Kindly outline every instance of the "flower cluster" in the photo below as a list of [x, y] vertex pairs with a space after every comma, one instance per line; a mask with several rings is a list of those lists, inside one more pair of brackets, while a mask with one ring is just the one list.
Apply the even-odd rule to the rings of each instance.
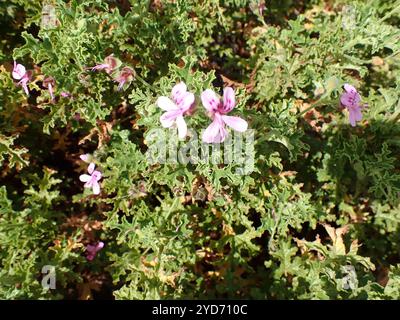
[[[204, 132], [202, 138], [203, 142], [210, 143], [222, 143], [228, 135], [225, 125], [227, 125], [236, 131], [243, 132], [247, 130], [248, 125], [246, 121], [238, 117], [230, 116], [225, 115], [235, 107], [235, 95], [234, 91], [231, 87], [224, 88], [222, 101], [213, 90], [209, 89], [205, 90], [201, 95], [201, 100], [204, 107], [209, 113], [209, 117], [213, 120]], [[192, 114], [194, 108], [195, 100], [194, 94], [187, 91], [187, 87], [184, 82], [180, 82], [172, 88], [171, 97], [162, 96], [158, 98], [157, 105], [166, 112], [160, 118], [161, 125], [165, 128], [168, 128], [176, 126], [178, 130], [178, 135], [180, 139], [184, 139], [187, 134], [187, 126], [183, 116]]]
[[104, 59], [103, 63], [95, 65], [94, 67], [90, 68], [93, 71], [100, 70], [104, 70], [108, 74], [112, 76], [113, 80], [118, 83], [118, 90], [122, 90], [123, 86], [127, 83], [131, 82], [135, 76], [135, 71], [131, 68], [126, 66], [119, 70], [121, 65], [121, 61], [113, 56], [113, 53]]
[[[18, 86], [21, 85], [23, 89], [27, 96], [29, 96], [29, 92], [28, 83], [31, 79], [32, 74], [31, 72], [26, 70], [25, 66], [14, 61], [14, 65], [12, 73], [12, 77], [16, 80], [20, 80], [17, 84]], [[55, 101], [54, 89], [55, 85], [55, 79], [52, 77], [45, 77], [42, 84], [44, 88], [48, 89], [50, 97], [51, 97], [51, 101]], [[68, 92], [63, 92], [62, 91], [61, 96], [65, 97], [69, 97], [71, 96]]]
[[190, 109], [194, 107], [195, 98], [193, 93], [187, 92], [187, 87], [185, 83], [181, 82], [173, 87], [171, 94], [171, 99], [167, 97], [163, 96], [159, 97], [157, 101], [157, 105], [166, 112], [160, 117], [160, 121], [163, 127], [168, 128], [172, 127], [175, 123], [178, 129], [178, 136], [182, 139], [186, 137], [187, 133], [187, 126], [185, 121], [183, 117]]
[[[135, 71], [131, 68], [127, 66], [123, 67], [119, 69], [121, 65], [121, 61], [113, 56], [113, 53], [104, 59], [103, 63], [95, 65], [95, 66], [87, 69], [93, 70], [91, 71], [104, 70], [108, 74], [112, 76], [113, 80], [118, 84], [118, 90], [122, 90], [125, 84], [130, 83], [134, 79], [135, 75]], [[12, 72], [12, 76], [14, 79], [19, 81], [16, 85], [21, 85], [23, 89], [27, 96], [29, 96], [29, 92], [28, 83], [31, 79], [32, 73], [26, 70], [25, 66], [14, 61], [14, 66]], [[56, 82], [53, 77], [45, 77], [43, 81], [43, 87], [47, 89], [51, 98], [51, 102], [55, 101], [54, 89]], [[59, 94], [65, 98], [72, 98], [72, 95], [68, 92], [63, 91]]]
[[15, 63], [17, 62], [15, 61], [14, 60], [14, 65], [12, 73], [12, 77], [16, 80], [20, 80], [19, 81], [17, 84], [17, 85], [21, 85], [27, 96], [29, 96], [29, 90], [27, 84], [29, 82], [30, 78], [30, 73], [26, 71], [26, 69], [23, 65]]
[[[202, 137], [203, 142], [208, 143], [220, 143], [224, 142], [228, 135], [227, 126], [238, 132], [245, 132], [248, 127], [248, 122], [239, 117], [226, 115], [234, 109], [236, 103], [234, 90], [230, 87], [223, 88], [223, 94], [221, 98], [211, 89], [206, 89], [201, 93], [200, 98], [203, 106], [207, 112], [209, 117], [212, 121], [204, 131]], [[188, 91], [187, 85], [182, 81], [172, 88], [170, 97], [162, 96], [158, 98], [156, 104], [165, 112], [160, 117], [161, 127], [168, 128], [176, 127], [178, 130], [178, 137], [183, 140], [187, 135], [188, 129], [184, 117], [194, 114], [196, 100], [194, 94]], [[108, 74], [112, 76], [114, 81], [118, 83], [118, 90], [121, 90], [125, 84], [131, 82], [135, 75], [134, 70], [127, 66], [120, 68], [122, 62], [110, 54], [102, 63], [90, 68], [93, 71], [103, 70]], [[362, 117], [361, 109], [366, 105], [361, 105], [361, 96], [353, 86], [346, 83], [344, 87], [345, 92], [341, 95], [340, 100], [341, 105], [347, 109], [349, 113], [349, 123], [354, 127], [357, 121], [361, 121]], [[87, 170], [87, 174], [80, 175], [79, 180], [85, 183], [84, 188], [91, 188], [95, 195], [100, 194], [100, 186], [99, 182], [102, 177], [101, 171], [95, 170], [95, 165], [91, 160], [89, 155], [82, 155], [81, 159], [89, 164]], [[20, 81], [16, 84], [22, 86], [26, 94], [29, 95], [28, 83], [31, 79], [31, 75], [24, 66], [14, 61], [14, 65], [12, 73], [13, 79]], [[52, 101], [55, 101], [54, 89], [55, 83], [55, 79], [51, 77], [46, 77], [43, 81], [43, 86], [48, 89]], [[71, 94], [63, 91], [59, 94], [63, 97], [73, 98]]]

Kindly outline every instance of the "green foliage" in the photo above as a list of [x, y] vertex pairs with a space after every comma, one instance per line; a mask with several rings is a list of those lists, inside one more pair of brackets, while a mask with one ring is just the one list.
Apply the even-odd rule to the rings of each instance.
[[[73, 262], [78, 260], [78, 255], [70, 250], [67, 244], [67, 238], [59, 232], [59, 226], [63, 216], [52, 208], [60, 199], [59, 191], [52, 189], [62, 181], [53, 177], [53, 172], [48, 169], [43, 172], [43, 178], [33, 174], [29, 179], [23, 181], [27, 187], [24, 192], [24, 201], [20, 203], [9, 200], [7, 196], [7, 189], [3, 186], [0, 190], [1, 203], [0, 208], [0, 234], [1, 244], [0, 263], [1, 267], [0, 276], [2, 285], [0, 293], [4, 299], [8, 299], [59, 298], [63, 290], [58, 290], [55, 295], [50, 289], [43, 288], [41, 284], [41, 271], [43, 266], [48, 265], [57, 266], [58, 284], [65, 288], [67, 283], [79, 279], [79, 275], [73, 272]], [[61, 243], [57, 245], [53, 244], [57, 238]]]

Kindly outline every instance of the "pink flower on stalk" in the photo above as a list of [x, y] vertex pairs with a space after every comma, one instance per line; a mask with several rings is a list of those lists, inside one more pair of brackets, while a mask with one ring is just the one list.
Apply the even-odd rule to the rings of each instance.
[[51, 95], [51, 100], [53, 101], [55, 100], [53, 88], [55, 84], [55, 82], [54, 78], [50, 77], [48, 77], [43, 80], [43, 86], [47, 88], [49, 91], [50, 97]]
[[104, 247], [104, 243], [100, 241], [100, 242], [96, 243], [98, 244], [92, 245], [88, 244], [86, 247], [86, 252], [87, 250], [86, 257], [88, 261], [92, 261], [95, 257], [98, 251], [99, 251]]
[[355, 88], [351, 85], [346, 83], [344, 86], [345, 92], [341, 96], [340, 101], [343, 106], [346, 107], [349, 113], [349, 121], [351, 125], [351, 126], [355, 127], [356, 125], [356, 121], [361, 121], [362, 119], [362, 115], [361, 111], [364, 106], [360, 104], [361, 99], [360, 95]]
[[187, 87], [184, 82], [180, 82], [173, 87], [171, 93], [171, 98], [164, 96], [159, 97], [156, 103], [162, 109], [166, 111], [160, 118], [160, 122], [164, 128], [169, 128], [176, 124], [178, 131], [178, 135], [180, 139], [186, 138], [187, 132], [187, 126], [185, 121], [183, 117], [185, 113], [188, 113], [193, 106], [195, 101], [194, 94], [187, 91]]
[[19, 64], [18, 65], [14, 59], [14, 67], [12, 73], [12, 75], [15, 80], [19, 80], [18, 84], [16, 85], [21, 85], [23, 88], [27, 96], [29, 96], [29, 91], [27, 85], [27, 84], [30, 79], [29, 73], [27, 72], [25, 67], [23, 65]]
[[263, 1], [261, 1], [258, 6], [259, 12], [262, 17], [264, 11], [266, 8], [265, 2]]
[[95, 165], [94, 163], [90, 163], [87, 170], [89, 174], [83, 174], [79, 176], [80, 181], [85, 182], [84, 187], [87, 188], [92, 188], [93, 192], [93, 194], [97, 195], [100, 194], [100, 186], [98, 182], [102, 177], [102, 176], [101, 172], [93, 169], [95, 169]]
[[129, 67], [123, 67], [120, 72], [114, 79], [119, 85], [118, 86], [118, 90], [121, 90], [125, 84], [126, 83], [132, 81], [135, 75], [135, 74], [134, 70]]
[[227, 125], [236, 131], [243, 132], [247, 130], [248, 125], [246, 121], [239, 117], [229, 116], [225, 115], [228, 113], [235, 107], [235, 95], [234, 90], [230, 87], [226, 87], [223, 92], [223, 97], [222, 102], [212, 89], [205, 90], [201, 95], [202, 105], [208, 110], [213, 121], [205, 130], [202, 137], [203, 141], [207, 143], [222, 143], [228, 135], [225, 125]]
[[99, 64], [91, 68], [92, 71], [100, 70], [104, 70], [107, 72], [105, 73], [111, 74], [113, 71], [118, 65], [118, 60], [111, 54], [105, 58], [103, 63], [101, 64]]

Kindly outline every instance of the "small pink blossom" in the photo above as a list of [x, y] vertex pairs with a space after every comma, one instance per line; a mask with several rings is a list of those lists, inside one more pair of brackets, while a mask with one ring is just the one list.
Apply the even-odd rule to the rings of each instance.
[[180, 139], [186, 138], [187, 132], [187, 126], [185, 121], [183, 117], [194, 105], [195, 99], [194, 94], [187, 91], [187, 87], [184, 82], [180, 82], [173, 87], [171, 93], [171, 98], [163, 96], [159, 97], [157, 101], [157, 105], [162, 109], [166, 111], [160, 118], [160, 122], [164, 128], [169, 128], [176, 124], [178, 131], [178, 135]]
[[16, 84], [22, 86], [27, 96], [29, 96], [29, 92], [27, 84], [29, 82], [30, 78], [29, 72], [27, 72], [25, 67], [23, 65], [15, 63], [17, 62], [15, 61], [14, 60], [14, 65], [12, 73], [12, 75], [15, 80], [19, 80], [20, 81]]
[[118, 64], [118, 60], [111, 54], [105, 58], [103, 63], [101, 64], [99, 64], [91, 68], [92, 71], [101, 70], [105, 70], [106, 72], [106, 73], [110, 74], [117, 68]]
[[85, 182], [84, 187], [87, 188], [92, 188], [93, 192], [93, 194], [97, 195], [100, 194], [100, 185], [98, 182], [102, 177], [102, 176], [101, 172], [93, 169], [95, 169], [95, 165], [94, 163], [90, 163], [87, 170], [89, 174], [83, 174], [79, 176], [80, 181]]
[[114, 79], [114, 81], [118, 83], [118, 90], [121, 90], [126, 83], [128, 83], [133, 80], [135, 73], [133, 69], [129, 67], [123, 67], [120, 72]]
[[87, 250], [86, 257], [88, 261], [92, 261], [95, 257], [97, 253], [98, 252], [104, 247], [104, 243], [100, 241], [100, 242], [96, 243], [98, 244], [92, 245], [88, 244], [86, 247], [86, 252]]
[[93, 159], [92, 155], [90, 154], [83, 154], [79, 156], [81, 160], [87, 163], [91, 163]]
[[262, 15], [263, 15], [264, 11], [266, 8], [265, 2], [263, 1], [262, 0], [259, 4], [258, 8], [259, 10], [259, 14]]
[[48, 77], [43, 80], [43, 86], [47, 88], [49, 91], [50, 97], [51, 95], [51, 100], [53, 101], [55, 100], [54, 93], [53, 89], [54, 89], [55, 82], [54, 78], [50, 77]]
[[71, 94], [68, 92], [63, 91], [59, 94], [63, 97], [71, 97]]
[[344, 86], [345, 92], [341, 96], [340, 101], [343, 106], [346, 107], [349, 113], [349, 121], [351, 125], [351, 126], [355, 127], [357, 121], [361, 121], [362, 119], [362, 115], [361, 111], [364, 106], [360, 104], [361, 99], [360, 95], [355, 88], [351, 85], [346, 83]]
[[265, 1], [263, 0], [261, 0], [255, 3], [250, 4], [250, 8], [254, 11], [258, 11], [258, 13], [262, 16], [264, 11], [266, 8]]
[[222, 102], [212, 89], [205, 90], [201, 95], [202, 105], [208, 110], [213, 121], [205, 130], [202, 137], [203, 141], [207, 143], [222, 143], [228, 135], [225, 125], [227, 125], [236, 131], [243, 132], [247, 130], [248, 125], [246, 121], [239, 117], [229, 116], [225, 115], [228, 113], [235, 107], [235, 95], [234, 90], [230, 87], [226, 87], [223, 92], [223, 97]]

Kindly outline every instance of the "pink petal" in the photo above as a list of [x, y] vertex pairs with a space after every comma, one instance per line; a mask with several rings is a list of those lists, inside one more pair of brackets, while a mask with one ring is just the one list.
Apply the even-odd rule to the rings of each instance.
[[347, 93], [343, 93], [340, 98], [340, 101], [342, 105], [347, 106], [351, 105], [350, 100], [351, 102], [352, 96], [351, 94], [346, 92]]
[[87, 252], [91, 254], [95, 253], [96, 251], [96, 247], [97, 246], [93, 245], [88, 244], [86, 247]]
[[234, 108], [235, 104], [235, 95], [234, 90], [230, 87], [226, 87], [225, 89], [224, 87], [223, 102], [223, 109], [225, 113], [227, 113], [231, 111]]
[[118, 64], [118, 60], [112, 54], [108, 56], [104, 59], [104, 61], [107, 66], [105, 71], [110, 74], [113, 70], [117, 68]]
[[214, 118], [214, 120], [206, 129], [203, 133], [202, 138], [203, 142], [210, 143], [212, 143], [217, 135], [218, 135], [219, 129], [219, 123]]
[[189, 93], [187, 92], [184, 96], [180, 104], [178, 105], [180, 109], [184, 112], [188, 110], [193, 104], [195, 100], [195, 97], [193, 93]]
[[180, 139], [184, 139], [186, 137], [187, 133], [187, 126], [185, 121], [182, 115], [181, 115], [176, 118], [176, 122], [178, 130], [178, 136]]
[[177, 105], [169, 98], [164, 96], [162, 96], [158, 98], [156, 104], [162, 109], [166, 111], [170, 111], [179, 109]]
[[88, 154], [82, 154], [84, 155], [80, 155], [80, 159], [85, 162], [89, 162], [90, 160], [90, 155]]
[[79, 176], [79, 180], [82, 182], [87, 182], [91, 180], [91, 176], [86, 174], [83, 174]]
[[361, 121], [362, 119], [362, 115], [361, 108], [359, 107], [350, 107], [352, 108], [348, 108], [349, 114], [349, 121], [351, 125], [351, 126], [355, 127], [357, 121]]
[[94, 181], [92, 186], [93, 194], [97, 195], [100, 194], [100, 186], [98, 182], [96, 181]]
[[346, 83], [345, 85], [344, 83], [344, 88], [346, 92], [351, 93], [357, 93], [357, 91], [355, 87], [351, 85]]
[[69, 97], [72, 95], [70, 93], [66, 92], [62, 91], [64, 92], [61, 92], [61, 96], [64, 97]]
[[93, 176], [91, 176], [94, 181], [99, 181], [102, 177], [102, 175], [100, 171], [95, 170], [92, 175]]
[[95, 255], [93, 254], [87, 254], [86, 258], [87, 258], [88, 261], [92, 261], [94, 259]]
[[228, 135], [228, 133], [224, 126], [221, 126], [218, 134], [214, 140], [214, 143], [220, 143], [224, 142], [225, 139]]
[[14, 68], [12, 74], [13, 78], [17, 80], [20, 80], [26, 73], [26, 69], [23, 65], [19, 64], [16, 64], [15, 60], [14, 62]]
[[246, 131], [248, 127], [248, 125], [246, 121], [239, 117], [231, 116], [227, 116], [223, 115], [222, 118], [222, 119], [227, 125], [235, 130], [235, 131], [242, 132]]
[[121, 91], [126, 81], [125, 79], [120, 79], [115, 81], [119, 82], [119, 84], [117, 88], [118, 91]]
[[91, 162], [88, 167], [87, 170], [89, 174], [92, 174], [95, 168], [95, 164], [92, 162]]
[[109, 68], [109, 65], [107, 64], [100, 64], [98, 65], [97, 65], [91, 68], [92, 71], [100, 70], [104, 69]]
[[356, 125], [355, 114], [353, 112], [349, 110], [349, 121], [352, 127], [355, 127]]
[[221, 118], [221, 117], [217, 112], [213, 121], [207, 128], [204, 132], [202, 138], [203, 142], [210, 143], [219, 143], [224, 141], [227, 135], [227, 131], [224, 127], [224, 123]]
[[173, 87], [171, 92], [172, 98], [173, 100], [177, 102], [182, 100], [183, 99], [185, 94], [187, 91], [187, 87], [185, 83], [184, 82], [180, 82]]
[[104, 246], [104, 243], [100, 241], [96, 246], [96, 251], [100, 251]]
[[104, 243], [101, 241], [94, 245], [90, 245], [90, 244], [86, 246], [86, 257], [88, 261], [92, 261], [96, 256], [97, 253], [104, 247]]
[[29, 90], [26, 82], [23, 82], [22, 85], [24, 91], [27, 96], [29, 96]]
[[53, 85], [49, 84], [48, 89], [52, 100], [54, 101], [55, 99], [52, 86]]
[[357, 110], [355, 112], [355, 120], [357, 121], [361, 121], [362, 119], [362, 115], [361, 108], [357, 108]]
[[210, 112], [214, 112], [217, 110], [220, 103], [220, 101], [219, 99], [213, 90], [209, 89], [206, 90], [201, 93], [201, 100], [204, 107]]
[[183, 113], [178, 108], [178, 110], [174, 110], [165, 112], [160, 118], [161, 125], [165, 128], [167, 128], [171, 127], [174, 123], [177, 117]]
[[84, 188], [92, 188], [94, 182], [92, 178], [90, 178], [90, 180], [84, 184]]
[[340, 101], [344, 106], [349, 107], [353, 107], [358, 105], [361, 99], [360, 95], [356, 92], [346, 92], [344, 93], [343, 93], [340, 99]]

